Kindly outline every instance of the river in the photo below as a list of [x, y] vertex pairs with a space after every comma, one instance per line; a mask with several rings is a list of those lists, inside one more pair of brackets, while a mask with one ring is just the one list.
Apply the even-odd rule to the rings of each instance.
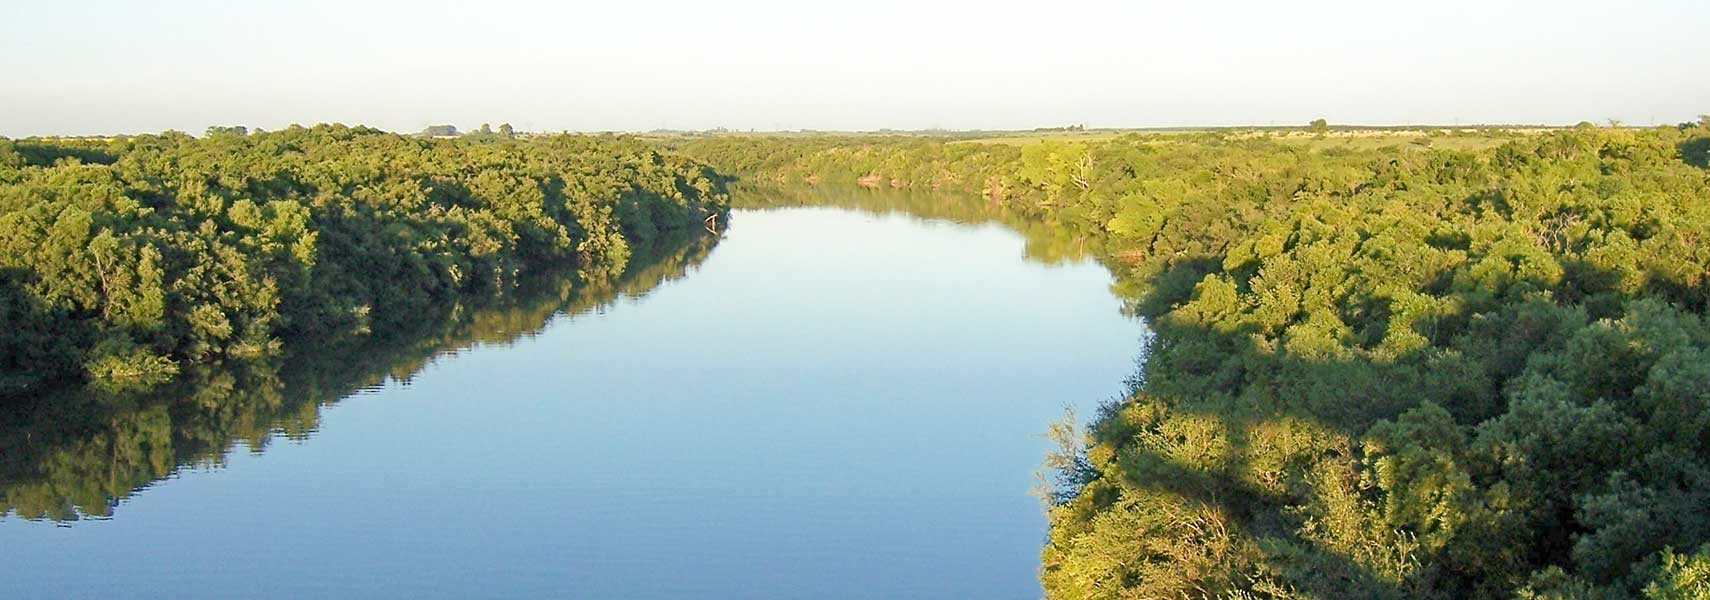
[[318, 361], [337, 375], [276, 374], [206, 376], [162, 399], [132, 402], [79, 420], [48, 413], [21, 419], [6, 431], [10, 481], [0, 481], [10, 515], [0, 520], [0, 580], [15, 597], [552, 597], [1035, 598], [1045, 519], [1030, 489], [1048, 442], [1041, 433], [1071, 405], [1086, 419], [1133, 373], [1145, 325], [1124, 315], [1108, 270], [1086, 258], [1035, 259], [1022, 235], [997, 223], [968, 223], [868, 209], [793, 207], [736, 210], [718, 243], [668, 257], [654, 273], [603, 290], [547, 290], [549, 300], [463, 314], [464, 325], [431, 334], [400, 351], [330, 349]]

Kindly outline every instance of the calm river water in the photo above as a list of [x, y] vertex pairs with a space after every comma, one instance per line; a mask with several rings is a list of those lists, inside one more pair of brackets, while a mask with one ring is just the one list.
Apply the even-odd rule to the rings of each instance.
[[[1109, 272], [1090, 260], [1038, 263], [1025, 258], [1023, 237], [1003, 227], [831, 208], [736, 210], [729, 231], [708, 251], [675, 258], [664, 274], [596, 300], [505, 312], [450, 334], [455, 351], [430, 347], [341, 378], [262, 374], [272, 391], [249, 393], [249, 377], [211, 377], [186, 396], [111, 411], [74, 427], [52, 414], [6, 431], [13, 481], [0, 481], [9, 515], [0, 520], [0, 597], [446, 597], [729, 598], [1034, 598], [1044, 517], [1029, 489], [1047, 442], [1041, 432], [1071, 404], [1085, 419], [1133, 370], [1145, 326], [1122, 315]], [[363, 368], [355, 354], [331, 361], [353, 372]]]

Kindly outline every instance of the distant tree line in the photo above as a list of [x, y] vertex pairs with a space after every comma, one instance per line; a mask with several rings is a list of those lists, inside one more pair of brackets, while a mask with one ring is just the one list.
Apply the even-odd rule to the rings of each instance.
[[430, 137], [451, 137], [461, 135], [456, 126], [446, 124], [444, 125], [431, 125], [427, 127], [422, 131], [422, 135]]
[[476, 131], [464, 133], [459, 131], [456, 126], [447, 124], [443, 125], [431, 125], [423, 129], [420, 135], [427, 137], [456, 137], [460, 136], [485, 139], [498, 138], [510, 139], [516, 137], [516, 133], [511, 123], [502, 123], [496, 131], [487, 123], [483, 123]]
[[1129, 396], [1106, 407], [1081, 437], [1071, 425], [1054, 427], [1064, 447], [1047, 462], [1057, 470], [1041, 576], [1048, 596], [1059, 598], [1710, 598], [1710, 170], [1709, 120], [1649, 129], [1579, 128], [1521, 137], [1484, 150], [1448, 150], [1408, 143], [1373, 149], [1318, 149], [1229, 134], [1134, 135], [1111, 141], [986, 145], [914, 138], [714, 138], [681, 142], [674, 149], [757, 183], [830, 185], [878, 179], [908, 188], [971, 191], [985, 207], [1096, 239], [1134, 311], [1155, 331]]

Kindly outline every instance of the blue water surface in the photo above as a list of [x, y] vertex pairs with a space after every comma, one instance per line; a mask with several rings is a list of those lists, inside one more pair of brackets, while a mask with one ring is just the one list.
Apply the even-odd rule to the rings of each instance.
[[580, 314], [558, 314], [533, 334], [441, 355], [405, 381], [392, 377], [324, 407], [312, 435], [270, 440], [263, 452], [241, 444], [222, 461], [192, 464], [117, 501], [108, 517], [71, 520], [0, 518], [0, 597], [304, 598], [319, 597], [833, 598], [1035, 598], [1044, 516], [1029, 489], [1048, 442], [1041, 433], [1071, 405], [1086, 419], [1132, 373], [1145, 325], [1122, 314], [1107, 271], [1091, 260], [1044, 264], [1025, 259], [1022, 237], [998, 224], [968, 224], [831, 208], [736, 210], [724, 239], [686, 276]]

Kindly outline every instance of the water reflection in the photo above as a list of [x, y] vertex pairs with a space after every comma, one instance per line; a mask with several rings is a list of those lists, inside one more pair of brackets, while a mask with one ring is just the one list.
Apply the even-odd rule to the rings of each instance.
[[[208, 370], [149, 396], [85, 396], [35, 404], [3, 425], [5, 506], [31, 519], [0, 520], [0, 545], [22, 549], [0, 566], [0, 579], [29, 596], [291, 597], [591, 597], [1035, 598], [1044, 517], [1028, 491], [1048, 442], [1039, 434], [1070, 403], [1086, 415], [1130, 374], [1143, 325], [1121, 315], [1108, 270], [1072, 256], [1097, 256], [1076, 239], [1016, 234], [961, 198], [883, 191], [838, 198], [822, 189], [794, 200], [739, 195], [743, 206], [830, 204], [846, 206], [735, 211], [716, 248], [683, 248], [609, 287], [550, 285], [481, 307], [451, 307], [402, 340], [359, 348], [314, 348], [276, 366]], [[373, 393], [361, 401], [338, 401], [355, 390]], [[48, 521], [109, 515], [98, 522]]]
[[349, 342], [295, 348], [293, 354], [276, 360], [189, 368], [174, 382], [141, 392], [112, 391], [96, 387], [62, 390], [9, 406], [0, 416], [0, 515], [61, 522], [110, 517], [123, 500], [186, 467], [219, 464], [238, 444], [258, 454], [276, 439], [306, 440], [319, 428], [321, 410], [354, 393], [392, 380], [406, 382], [438, 357], [485, 345], [507, 344], [540, 331], [556, 315], [599, 310], [622, 298], [639, 296], [665, 283], [685, 276], [708, 256], [717, 238], [698, 236], [663, 240], [636, 251], [624, 273], [616, 278], [585, 280], [566, 272], [535, 278], [508, 294], [447, 305], [412, 323], [412, 328]]
[[777, 186], [747, 185], [732, 195], [736, 207], [754, 209], [814, 206], [836, 207], [881, 215], [906, 215], [920, 218], [945, 220], [962, 224], [1000, 223], [1024, 237], [1026, 259], [1050, 265], [1104, 257], [1104, 248], [1098, 239], [1083, 235], [1070, 228], [1024, 218], [1003, 204], [992, 202], [978, 195], [906, 188], [900, 189], [868, 189], [850, 186]]

